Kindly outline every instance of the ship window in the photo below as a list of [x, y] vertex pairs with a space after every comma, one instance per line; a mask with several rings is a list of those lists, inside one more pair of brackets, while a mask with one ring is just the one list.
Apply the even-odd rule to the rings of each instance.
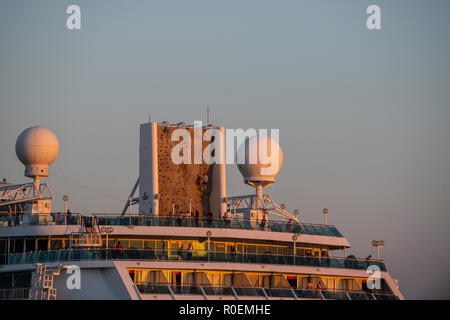
[[360, 291], [361, 289], [359, 285], [355, 279], [340, 279], [339, 284], [339, 289], [347, 291]]
[[270, 254], [277, 254], [277, 248], [273, 246], [269, 246], [268, 245], [267, 250]]
[[220, 286], [220, 273], [212, 273], [208, 272], [208, 277], [210, 280], [212, 285], [215, 286]]
[[265, 254], [267, 251], [267, 247], [265, 246], [257, 246], [257, 253], [260, 254]]
[[247, 245], [247, 253], [251, 254], [256, 253], [256, 246], [254, 245]]
[[26, 242], [26, 252], [35, 251], [35, 239], [27, 239]]
[[149, 249], [155, 249], [155, 241], [144, 241], [144, 248]]
[[182, 276], [181, 272], [172, 272], [172, 285], [181, 285], [182, 283]]
[[5, 264], [6, 262], [7, 244], [7, 240], [0, 240], [0, 264]]
[[286, 278], [289, 284], [293, 289], [297, 289], [297, 276], [286, 276]]
[[[170, 258], [173, 259], [179, 259], [182, 257], [177, 253], [179, 253], [178, 250], [179, 249], [181, 248], [181, 243], [176, 242], [172, 242], [171, 244], [170, 242]], [[180, 254], [182, 253], [181, 251]]]
[[156, 241], [156, 248], [159, 250], [166, 250], [168, 249], [168, 245], [167, 241]]
[[142, 240], [131, 240], [130, 243], [130, 248], [137, 249], [141, 249], [143, 244]]
[[200, 243], [196, 241], [197, 242], [193, 242], [193, 256], [206, 256], [207, 245], [204, 241], [204, 243]]
[[251, 274], [247, 274], [247, 276], [251, 283], [253, 287], [259, 287], [261, 286], [260, 281], [260, 276], [257, 274], [253, 273]]
[[38, 246], [37, 250], [40, 251], [47, 251], [48, 249], [48, 239], [38, 239]]
[[4, 274], [0, 274], [0, 289], [8, 289], [12, 287], [12, 273], [2, 273]]
[[278, 255], [286, 255], [288, 254], [287, 249], [289, 248], [285, 247], [278, 247]]
[[220, 259], [224, 259], [225, 257], [225, 252], [226, 248], [224, 243], [216, 243], [215, 250], [215, 257]]
[[62, 240], [51, 240], [50, 243], [50, 250], [58, 250], [62, 248]]
[[225, 244], [223, 243], [216, 243], [216, 251], [219, 252], [225, 252]]

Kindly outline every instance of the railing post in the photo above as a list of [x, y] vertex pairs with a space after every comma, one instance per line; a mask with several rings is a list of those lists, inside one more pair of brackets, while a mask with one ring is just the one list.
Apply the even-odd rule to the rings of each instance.
[[170, 285], [167, 285], [168, 290], [173, 300], [177, 300], [176, 299], [174, 295], [174, 291], [173, 293], [172, 289]]
[[319, 293], [322, 300], [326, 300], [326, 299], [323, 294], [321, 290], [319, 290]]
[[269, 300], [269, 298], [264, 288], [261, 288], [261, 292], [262, 291], [264, 296], [266, 300]]
[[199, 286], [201, 292], [205, 300], [208, 300], [206, 295], [202, 287], [203, 286]]
[[236, 292], [232, 286], [230, 287], [233, 294], [236, 300], [239, 300], [239, 298]]
[[294, 297], [294, 300], [298, 300], [298, 299], [293, 289], [292, 288], [290, 289]]

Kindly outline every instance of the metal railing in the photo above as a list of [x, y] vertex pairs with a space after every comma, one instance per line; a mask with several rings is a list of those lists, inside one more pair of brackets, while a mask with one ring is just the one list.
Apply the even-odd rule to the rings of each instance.
[[28, 223], [24, 224], [24, 214], [13, 215], [0, 215], [0, 228], [5, 227], [15, 227], [25, 225], [41, 225], [45, 226], [54, 225], [81, 225], [83, 217], [80, 213], [73, 213], [69, 215], [65, 215], [64, 213], [51, 213], [49, 214], [43, 214], [27, 215], [27, 222]]
[[139, 292], [143, 294], [158, 294], [191, 295], [202, 295], [203, 293], [207, 296], [221, 296], [219, 295], [242, 297], [264, 297], [301, 299], [340, 300], [399, 300], [398, 297], [391, 293], [379, 293], [374, 295], [370, 292], [358, 291], [358, 292], [342, 290], [319, 290], [307, 289], [285, 288], [248, 287], [224, 286], [200, 285], [176, 285], [164, 284], [136, 283]]
[[175, 254], [173, 250], [133, 249], [70, 249], [68, 250], [61, 250], [32, 252], [9, 254], [7, 264], [28, 264], [50, 262], [77, 261], [106, 260], [162, 260], [185, 261], [241, 263], [292, 265], [331, 268], [337, 268], [367, 270], [369, 266], [374, 265], [378, 266], [381, 271], [386, 271], [383, 261], [324, 257], [299, 256], [247, 253], [230, 253], [200, 250], [190, 252], [184, 251], [181, 255]]
[[[331, 225], [326, 225], [306, 223], [289, 223], [276, 220], [270, 220], [264, 223], [251, 220], [239, 219], [224, 220], [224, 219], [201, 217], [201, 218], [177, 216], [173, 217], [162, 216], [158, 217], [152, 216], [131, 216], [109, 215], [102, 215], [84, 216], [78, 213], [72, 213], [68, 216], [63, 213], [49, 213], [51, 214], [33, 215], [27, 216], [27, 225], [82, 225], [84, 220], [89, 221], [95, 220], [97, 225], [102, 226], [146, 226], [206, 228], [218, 228], [280, 232], [338, 237], [343, 237], [336, 227]], [[6, 215], [0, 216], [0, 227], [14, 227], [23, 225], [24, 215]]]
[[111, 226], [161, 226], [201, 228], [219, 228], [236, 229], [281, 232], [315, 235], [338, 237], [344, 236], [337, 230], [335, 226], [329, 225], [312, 224], [304, 223], [290, 223], [274, 220], [270, 220], [265, 223], [250, 220], [240, 219], [234, 219], [226, 220], [222, 219], [201, 217], [202, 218], [176, 216], [172, 217], [162, 216], [158, 217], [152, 216], [120, 216], [96, 215], [98, 225]]
[[14, 288], [10, 289], [0, 289], [0, 300], [28, 300], [30, 291], [31, 288]]

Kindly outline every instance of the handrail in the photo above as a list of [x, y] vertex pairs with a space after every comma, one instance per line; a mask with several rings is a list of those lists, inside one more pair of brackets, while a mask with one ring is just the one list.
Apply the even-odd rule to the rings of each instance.
[[16, 288], [4, 289], [0, 289], [0, 300], [17, 300], [21, 299], [22, 300], [28, 300], [29, 298], [29, 294], [31, 289], [32, 288], [29, 287], [25, 288]]
[[[241, 287], [221, 285], [213, 285], [209, 286], [201, 285], [174, 285], [159, 283], [136, 283], [136, 286], [140, 292], [146, 294], [165, 293], [166, 290], [172, 292], [172, 297], [175, 298], [173, 295], [182, 294], [190, 294], [201, 295], [207, 299], [207, 296], [222, 295], [232, 295], [237, 299], [242, 296], [262, 296], [269, 300], [267, 292], [268, 290], [273, 297], [281, 296], [286, 297], [290, 295], [294, 300], [305, 298], [314, 298], [323, 300], [334, 299], [338, 299], [342, 298], [346, 300], [351, 299], [350, 295], [356, 293], [360, 295], [364, 298], [372, 300], [376, 299], [371, 291], [354, 291], [335, 289], [330, 289], [322, 290], [316, 289], [294, 288], [262, 287]], [[399, 299], [391, 292], [383, 292], [375, 293], [381, 298], [396, 300]]]
[[[169, 215], [162, 215], [158, 216], [150, 215], [144, 215], [132, 214], [131, 217], [143, 217], [147, 218], [168, 219], [175, 219], [183, 216], [183, 214]], [[92, 213], [93, 216], [100, 217], [109, 217], [128, 218], [131, 216], [127, 214], [123, 216], [117, 213]], [[306, 225], [313, 226], [332, 227], [336, 227], [335, 225], [327, 224], [314, 223], [304, 222], [297, 222], [293, 221], [291, 225]], [[279, 223], [288, 225], [289, 223], [282, 220], [269, 219], [268, 222]], [[253, 221], [242, 218], [231, 218], [231, 221], [237, 220], [242, 221]], [[195, 219], [194, 216], [187, 217], [189, 216], [184, 215], [184, 219]], [[214, 218], [213, 216], [212, 220], [217, 221], [223, 221], [223, 218]], [[207, 218], [206, 216], [202, 216], [197, 219], [206, 220]]]
[[79, 249], [59, 250], [9, 254], [7, 264], [20, 264], [44, 262], [81, 261], [104, 260], [144, 260], [156, 261], [160, 260], [173, 261], [189, 261], [200, 262], [207, 261], [216, 262], [262, 264], [295, 265], [332, 268], [356, 269], [365, 270], [371, 265], [375, 265], [379, 267], [381, 271], [386, 271], [383, 261], [326, 257], [303, 256], [291, 255], [281, 255], [246, 253], [221, 253], [213, 251], [201, 250], [202, 255], [197, 255], [198, 251], [193, 254], [175, 254], [174, 250], [132, 249], [90, 249]]
[[[123, 216], [110, 214], [86, 216], [79, 213], [72, 213], [68, 219], [64, 213], [52, 213], [47, 215], [37, 215], [29, 216], [28, 224], [33, 225], [82, 225], [85, 219], [92, 219], [93, 223], [96, 227], [105, 226], [157, 226], [164, 227], [171, 226], [175, 227], [208, 228], [218, 228], [251, 230], [305, 234], [338, 237], [344, 237], [334, 225], [327, 225], [307, 223], [299, 223], [295, 222], [289, 223], [277, 220], [269, 220], [265, 223], [258, 221], [234, 218], [230, 220], [215, 218], [200, 217], [166, 216], [153, 216], [143, 215]], [[23, 225], [23, 214], [19, 215], [8, 215], [0, 216], [0, 228], [5, 227], [13, 227]]]
[[159, 216], [138, 216], [124, 217], [116, 216], [101, 215], [97, 216], [97, 222], [99, 225], [118, 226], [159, 226], [164, 227], [171, 226], [175, 227], [208, 228], [215, 228], [238, 229], [294, 233], [338, 237], [344, 237], [333, 225], [320, 225], [304, 223], [286, 223], [276, 220], [271, 220], [265, 223], [258, 221], [242, 219], [234, 219], [228, 220], [213, 218], [199, 217], [201, 218], [176, 216]]

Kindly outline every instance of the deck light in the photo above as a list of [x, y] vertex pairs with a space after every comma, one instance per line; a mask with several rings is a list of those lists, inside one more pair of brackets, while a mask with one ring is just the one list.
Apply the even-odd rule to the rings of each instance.
[[385, 244], [383, 240], [373, 240], [372, 242], [372, 246], [377, 248], [377, 260], [379, 260], [380, 254], [380, 248], [384, 247], [384, 243]]
[[324, 223], [326, 226], [327, 222], [327, 219], [328, 209], [326, 208], [325, 207], [322, 211], [324, 215]]
[[64, 195], [62, 198], [64, 202], [64, 207], [65, 221], [66, 226], [67, 224], [67, 203], [69, 199], [68, 195]]
[[295, 266], [296, 254], [296, 242], [298, 239], [298, 235], [296, 234], [295, 233], [292, 237], [292, 239], [294, 243], [294, 253], [293, 251], [294, 257], [294, 264]]
[[210, 259], [210, 238], [212, 234], [212, 232], [208, 230], [206, 233], [206, 235], [208, 238], [208, 263]]

